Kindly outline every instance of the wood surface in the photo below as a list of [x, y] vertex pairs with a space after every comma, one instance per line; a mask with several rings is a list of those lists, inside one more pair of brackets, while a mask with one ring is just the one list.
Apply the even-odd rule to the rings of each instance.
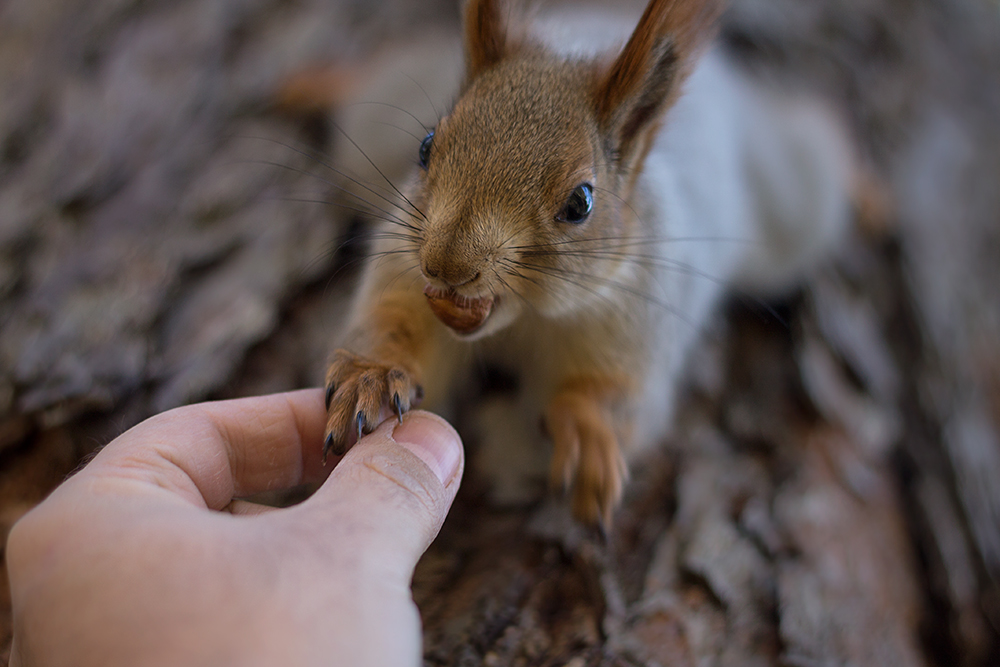
[[[817, 269], [802, 289], [772, 304], [737, 295], [718, 314], [694, 356], [675, 435], [638, 468], [607, 540], [571, 525], [557, 500], [522, 509], [496, 509], [485, 502], [482, 480], [469, 476], [445, 528], [418, 568], [413, 591], [424, 617], [427, 665], [766, 665], [979, 666], [1000, 665], [1000, 5], [994, 0], [736, 0], [724, 21], [723, 37], [762, 75], [813, 87], [847, 109], [870, 171], [856, 231], [832, 265]], [[333, 197], [324, 161], [341, 147], [324, 113], [288, 115], [280, 93], [303, 72], [316, 67], [329, 74], [330, 100], [382, 49], [430, 31], [456, 29], [458, 12], [451, 2], [276, 0], [2, 0], [0, 4], [0, 526], [5, 530], [98, 446], [155, 412], [193, 401], [318, 385], [352, 285], [364, 225], [356, 214], [323, 203]], [[0, 651], [10, 651], [10, 605], [0, 604]]]

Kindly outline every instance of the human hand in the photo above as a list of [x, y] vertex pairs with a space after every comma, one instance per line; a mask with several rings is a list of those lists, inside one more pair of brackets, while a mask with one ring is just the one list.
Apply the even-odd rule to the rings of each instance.
[[457, 491], [465, 462], [459, 437], [442, 419], [425, 412], [406, 413], [402, 425], [390, 419], [348, 451], [313, 497], [294, 507], [272, 510], [237, 498], [322, 478], [321, 450], [326, 414], [320, 390], [305, 391], [189, 406], [158, 415], [121, 435], [12, 528], [6, 551], [15, 624], [11, 666], [228, 665], [418, 665], [421, 660], [420, 619], [409, 588], [414, 565], [437, 533]]

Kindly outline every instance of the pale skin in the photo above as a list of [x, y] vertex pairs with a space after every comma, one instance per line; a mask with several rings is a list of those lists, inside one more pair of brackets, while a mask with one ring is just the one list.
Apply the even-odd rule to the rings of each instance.
[[[156, 416], [115, 439], [85, 468], [68, 480], [12, 528], [6, 551], [15, 623], [11, 666], [258, 665], [418, 665], [421, 661], [420, 619], [409, 588], [415, 563], [436, 535], [457, 492], [465, 462], [458, 434], [447, 423], [430, 413], [415, 411], [387, 420], [340, 459], [320, 460], [326, 416], [322, 390], [305, 391], [190, 406]], [[318, 491], [300, 505], [277, 511], [239, 499], [258, 492], [326, 477]]]

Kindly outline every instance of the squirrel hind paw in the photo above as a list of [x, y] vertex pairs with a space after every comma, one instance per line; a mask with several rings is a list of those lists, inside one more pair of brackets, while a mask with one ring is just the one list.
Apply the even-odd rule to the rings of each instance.
[[629, 472], [614, 431], [597, 405], [586, 396], [567, 395], [553, 401], [546, 414], [546, 424], [553, 441], [553, 455], [550, 468], [550, 483], [556, 491], [562, 490], [569, 493], [574, 516], [583, 523], [600, 528], [606, 533], [610, 527], [614, 511], [620, 503]]

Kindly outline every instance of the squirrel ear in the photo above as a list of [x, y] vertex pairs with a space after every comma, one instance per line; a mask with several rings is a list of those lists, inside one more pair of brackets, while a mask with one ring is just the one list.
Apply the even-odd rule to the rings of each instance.
[[628, 162], [641, 142], [636, 142], [658, 124], [662, 114], [674, 99], [684, 78], [692, 68], [695, 58], [714, 35], [714, 24], [722, 9], [722, 0], [651, 0], [625, 47], [613, 63], [598, 73], [594, 95], [594, 102], [599, 126], [610, 140], [621, 161]]
[[482, 71], [494, 65], [503, 58], [508, 49], [508, 28], [502, 8], [506, 3], [501, 0], [467, 0], [464, 9], [464, 41], [466, 64], [466, 77], [469, 82]]

